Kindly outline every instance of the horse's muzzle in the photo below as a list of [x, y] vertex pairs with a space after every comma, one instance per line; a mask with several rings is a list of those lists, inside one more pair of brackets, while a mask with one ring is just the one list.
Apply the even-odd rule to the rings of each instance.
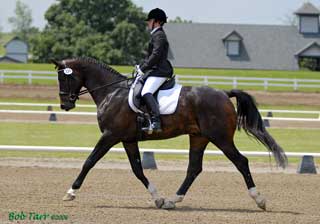
[[68, 111], [74, 108], [75, 108], [75, 103], [69, 102], [64, 102], [66, 103], [61, 103], [60, 105], [61, 109], [66, 110], [64, 111]]

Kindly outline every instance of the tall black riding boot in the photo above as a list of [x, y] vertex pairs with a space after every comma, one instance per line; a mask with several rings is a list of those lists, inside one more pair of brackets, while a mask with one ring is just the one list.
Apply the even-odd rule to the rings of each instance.
[[147, 106], [151, 114], [151, 126], [153, 130], [153, 131], [157, 132], [161, 132], [162, 131], [161, 126], [160, 114], [159, 109], [158, 103], [156, 101], [154, 97], [151, 93], [148, 93], [143, 96], [143, 99]]

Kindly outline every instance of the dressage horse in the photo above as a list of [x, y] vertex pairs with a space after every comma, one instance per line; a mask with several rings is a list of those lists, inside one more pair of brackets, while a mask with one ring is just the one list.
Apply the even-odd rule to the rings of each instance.
[[[137, 114], [131, 110], [128, 104], [128, 78], [106, 65], [91, 58], [76, 58], [60, 61], [52, 60], [56, 67], [58, 73], [59, 89], [61, 108], [67, 111], [74, 108], [79, 95], [86, 93], [90, 93], [97, 107], [97, 117], [102, 136], [86, 160], [79, 175], [65, 195], [63, 200], [67, 201], [74, 200], [77, 192], [91, 168], [116, 144], [121, 142], [126, 152], [134, 174], [143, 184], [149, 192], [155, 204], [159, 208], [170, 209], [175, 208], [175, 204], [182, 201], [191, 185], [202, 170], [202, 164], [205, 147], [210, 142], [217, 146], [241, 173], [247, 186], [249, 195], [261, 209], [266, 209], [266, 200], [257, 190], [250, 172], [247, 158], [240, 153], [234, 143], [234, 134], [236, 129], [244, 129], [247, 134], [256, 138], [273, 154], [278, 165], [284, 168], [287, 164], [287, 158], [283, 150], [270, 135], [265, 128], [253, 98], [248, 94], [240, 90], [222, 91], [207, 87], [182, 87], [177, 108], [173, 114], [162, 116], [163, 131], [159, 133], [147, 134], [142, 139], [138, 137], [137, 128]], [[190, 146], [188, 167], [185, 179], [173, 197], [167, 199], [158, 195], [156, 187], [145, 176], [142, 168], [139, 150], [138, 141], [147, 140], [167, 139], [185, 134], [189, 135]], [[237, 101], [237, 112], [230, 98], [235, 97]], [[81, 91], [82, 86], [87, 89]]]

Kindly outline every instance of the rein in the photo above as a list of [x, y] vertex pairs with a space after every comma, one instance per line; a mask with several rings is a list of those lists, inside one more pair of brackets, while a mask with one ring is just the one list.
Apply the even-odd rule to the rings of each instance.
[[119, 80], [114, 82], [103, 85], [90, 90], [88, 89], [83, 90], [78, 93], [77, 96], [79, 96], [83, 95], [87, 93], [90, 93], [102, 88], [109, 87], [115, 84], [121, 83], [122, 82], [127, 81], [127, 82], [135, 78], [127, 78], [125, 79]]

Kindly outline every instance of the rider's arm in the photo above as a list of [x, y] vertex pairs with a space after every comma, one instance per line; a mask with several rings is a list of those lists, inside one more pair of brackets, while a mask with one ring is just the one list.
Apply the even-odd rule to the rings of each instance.
[[154, 34], [153, 49], [151, 54], [140, 66], [140, 70], [141, 68], [142, 72], [145, 72], [150, 69], [155, 65], [156, 65], [160, 62], [162, 58], [166, 47], [167, 41], [165, 34], [161, 32], [158, 32], [155, 36]]

